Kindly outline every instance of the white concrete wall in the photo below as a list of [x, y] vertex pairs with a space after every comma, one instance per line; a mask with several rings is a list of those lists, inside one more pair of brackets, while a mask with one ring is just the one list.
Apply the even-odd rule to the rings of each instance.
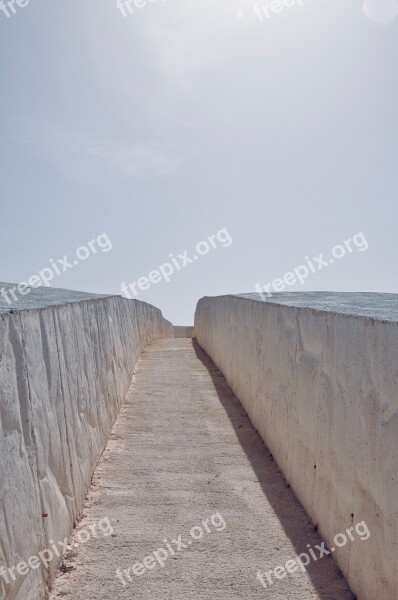
[[193, 337], [194, 327], [192, 326], [174, 326], [173, 328], [173, 332], [174, 338], [191, 338]]
[[356, 539], [334, 553], [334, 557], [359, 600], [398, 600], [398, 323], [290, 307], [231, 296], [204, 298], [198, 303], [195, 321], [195, 335], [199, 343], [224, 374], [229, 384], [240, 400], [281, 469], [326, 542], [332, 547], [334, 535], [361, 521], [365, 521], [371, 534], [367, 542]]
[[[146, 345], [157, 338], [172, 337], [172, 327], [153, 306], [138, 301], [109, 297], [59, 306], [0, 314], [0, 566], [12, 567], [56, 543], [69, 535], [76, 522], [94, 470], [128, 389], [138, 357]], [[54, 576], [58, 561], [54, 560], [49, 569], [30, 570], [27, 576], [17, 575], [17, 580], [10, 586], [0, 576], [0, 598], [6, 600], [39, 600], [46, 597], [47, 582]]]

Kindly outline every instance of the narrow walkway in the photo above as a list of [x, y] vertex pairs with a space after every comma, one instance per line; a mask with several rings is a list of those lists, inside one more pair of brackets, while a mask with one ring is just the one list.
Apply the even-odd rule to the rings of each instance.
[[[86, 502], [83, 518], [72, 541], [80, 546], [70, 552], [54, 585], [51, 599], [96, 600], [119, 600], [135, 598], [141, 600], [227, 600], [244, 599], [351, 600], [353, 595], [329, 556], [310, 564], [306, 573], [299, 569], [279, 580], [273, 575], [274, 583], [264, 588], [256, 576], [258, 571], [270, 571], [301, 553], [321, 542], [300, 505], [287, 485], [240, 404], [213, 363], [191, 339], [160, 340], [147, 347], [140, 360], [128, 396], [94, 476], [92, 487]], [[99, 524], [88, 540], [89, 525]], [[116, 576], [117, 568], [128, 573]], [[113, 528], [113, 534], [106, 523], [108, 518]]]

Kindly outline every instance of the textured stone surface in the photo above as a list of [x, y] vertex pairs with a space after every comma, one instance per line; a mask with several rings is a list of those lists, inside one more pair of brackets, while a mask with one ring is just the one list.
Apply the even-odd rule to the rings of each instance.
[[382, 320], [392, 322], [398, 322], [398, 294], [384, 293], [358, 292], [293, 292], [273, 293], [270, 297], [264, 292], [261, 297], [259, 293], [241, 294], [235, 296], [264, 302], [299, 308], [307, 308], [317, 311], [348, 315], [352, 317], [356, 316], [367, 317], [377, 320]]
[[[48, 287], [43, 286], [35, 288], [33, 287], [29, 288], [29, 292], [25, 295], [20, 294], [17, 289], [13, 291], [17, 301], [9, 291], [10, 289], [17, 288], [18, 284], [0, 282], [0, 291], [4, 288], [5, 292], [4, 296], [0, 295], [0, 313], [5, 312], [25, 310], [36, 308], [42, 308], [52, 306], [59, 306], [85, 300], [112, 297], [109, 295], [88, 293], [79, 291]], [[22, 289], [27, 292], [27, 287]]]
[[[50, 600], [158, 600], [335, 600], [351, 600], [353, 596], [333, 561], [328, 557], [309, 565], [308, 571], [275, 581], [271, 589], [264, 589], [257, 578], [257, 571], [271, 570], [321, 542], [304, 511], [281, 475], [244, 411], [220, 372], [200, 348], [189, 339], [158, 340], [146, 348], [140, 358], [131, 388], [95, 474], [80, 527], [86, 528], [108, 516], [113, 527], [113, 536], [92, 538], [68, 556], [67, 565], [73, 569], [58, 576]], [[131, 581], [124, 587], [115, 574], [116, 569], [128, 569], [170, 541], [181, 536], [188, 547], [167, 558], [162, 569], [159, 564], [137, 576], [130, 570]], [[191, 528], [199, 526], [218, 511], [227, 525], [221, 532], [210, 526], [210, 531], [189, 545]], [[78, 530], [71, 541], [79, 543]]]
[[228, 296], [202, 299], [198, 304], [195, 320], [195, 334], [200, 344], [223, 372], [305, 508], [330, 546], [335, 536], [355, 523], [365, 521], [372, 535], [367, 541], [351, 541], [333, 554], [360, 600], [396, 600], [398, 592], [397, 560], [398, 548], [398, 332], [396, 295], [311, 293], [307, 294], [279, 294], [262, 303], [258, 297]]
[[[159, 310], [145, 303], [114, 297], [104, 297], [55, 306], [0, 314], [0, 514], [0, 565], [14, 566], [69, 535], [77, 520], [91, 477], [129, 387], [135, 365], [143, 348], [155, 339], [172, 335], [172, 327], [162, 316]], [[0, 576], [0, 598], [8, 600], [38, 600], [46, 597], [46, 583], [56, 571], [57, 561], [56, 556], [49, 569], [31, 570], [27, 576], [18, 575], [16, 582], [9, 587]]]

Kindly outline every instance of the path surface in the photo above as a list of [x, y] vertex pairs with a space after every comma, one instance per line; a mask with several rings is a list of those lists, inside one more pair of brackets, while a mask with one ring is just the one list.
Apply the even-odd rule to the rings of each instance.
[[[347, 584], [329, 557], [310, 564], [307, 571], [288, 575], [264, 590], [256, 576], [257, 571], [269, 571], [307, 549], [321, 543], [306, 515], [279, 472], [240, 404], [213, 363], [191, 339], [157, 341], [146, 348], [140, 360], [127, 399], [96, 471], [81, 521], [72, 541], [80, 545], [69, 554], [61, 574], [55, 582], [51, 599], [96, 600], [142, 599], [147, 600], [228, 600], [243, 599], [352, 600]], [[83, 531], [106, 518], [110, 519], [113, 535], [104, 520], [87, 542]], [[123, 583], [115, 575], [116, 569], [127, 570]], [[176, 550], [179, 536], [186, 547]], [[158, 563], [152, 555], [160, 548]], [[147, 568], [140, 564], [147, 556]]]

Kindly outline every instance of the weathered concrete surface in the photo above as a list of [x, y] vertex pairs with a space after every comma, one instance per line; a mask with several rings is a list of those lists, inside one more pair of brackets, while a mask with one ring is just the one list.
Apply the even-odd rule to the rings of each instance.
[[364, 520], [371, 534], [367, 541], [351, 540], [343, 547], [335, 549], [334, 557], [360, 600], [398, 600], [398, 316], [398, 296], [390, 294], [334, 294], [326, 293], [278, 294], [261, 302], [258, 295], [205, 298], [198, 303], [195, 321], [195, 334], [200, 344], [223, 372], [305, 508], [330, 546], [334, 545], [334, 536], [354, 524]]
[[291, 292], [273, 293], [270, 297], [264, 292], [262, 299], [258, 293], [240, 294], [233, 296], [264, 302], [299, 308], [306, 308], [322, 312], [345, 315], [352, 317], [368, 317], [376, 320], [398, 323], [398, 294], [386, 293], [358, 292]]
[[175, 339], [176, 338], [191, 338], [193, 337], [194, 327], [192, 326], [173, 326], [173, 331]]
[[[37, 287], [23, 288], [25, 295], [19, 293], [17, 288], [18, 284], [0, 282], [0, 312], [6, 312], [48, 307], [51, 306], [59, 306], [81, 301], [85, 300], [111, 297], [111, 295], [101, 294], [96, 294], [66, 289], [41, 286]], [[14, 289], [14, 297], [10, 292], [9, 289]]]
[[[353, 598], [333, 561], [328, 557], [310, 565], [307, 573], [277, 581], [271, 589], [264, 589], [256, 578], [257, 571], [272, 569], [321, 542], [300, 505], [273, 462], [260, 437], [253, 428], [241, 405], [231, 391], [222, 375], [200, 348], [188, 339], [156, 341], [146, 348], [139, 361], [131, 388], [96, 471], [80, 525], [84, 529], [108, 516], [114, 528], [113, 536], [92, 538], [70, 555], [65, 566], [74, 569], [59, 575], [50, 600], [119, 600], [135, 598], [139, 600], [265, 600], [348, 600]], [[125, 588], [115, 575], [116, 568], [128, 569], [179, 535], [187, 543], [191, 529], [219, 511], [227, 524], [225, 530], [207, 533], [187, 548], [166, 559], [164, 569], [158, 565], [138, 576], [130, 572], [131, 581]]]
[[[129, 386], [136, 362], [143, 348], [154, 339], [172, 335], [172, 327], [162, 316], [159, 310], [145, 303], [114, 297], [102, 297], [65, 304], [66, 299], [58, 306], [0, 313], [0, 567], [12, 568], [51, 546], [51, 541], [57, 543], [69, 535], [76, 522], [94, 470]], [[47, 583], [56, 570], [58, 560], [55, 554], [47, 570], [42, 566], [24, 575], [13, 571], [16, 581], [8, 574], [9, 583], [0, 575], [0, 600], [38, 600], [46, 597]], [[43, 306], [43, 299], [37, 301]]]

